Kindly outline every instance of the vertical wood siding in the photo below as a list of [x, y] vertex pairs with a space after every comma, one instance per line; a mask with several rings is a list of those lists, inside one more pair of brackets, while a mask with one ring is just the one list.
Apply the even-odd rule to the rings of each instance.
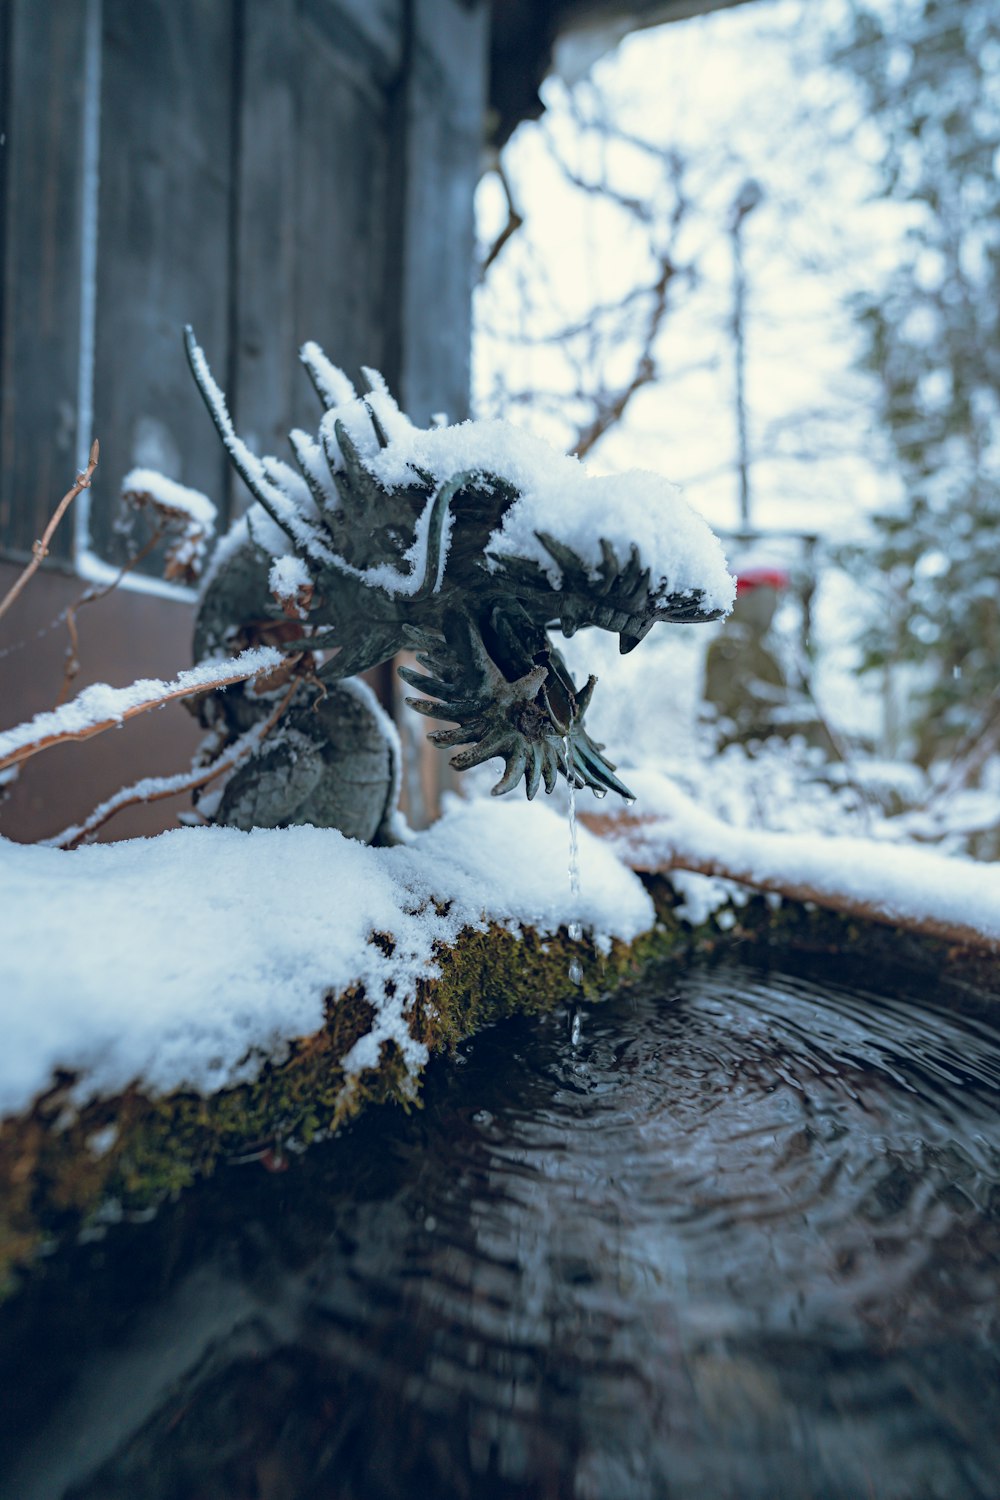
[[[6, 42], [0, 187], [3, 196], [2, 297], [0, 304], [0, 537], [6, 547], [27, 550], [41, 531], [40, 522], [72, 481], [75, 461], [78, 370], [82, 81], [79, 60], [83, 53], [85, 7], [76, 0], [7, 0], [0, 19]], [[58, 541], [65, 548], [68, 529]]]
[[[313, 422], [317, 407], [295, 355], [305, 338], [315, 338], [354, 377], [362, 364], [378, 365], [419, 419], [440, 408], [466, 415], [473, 232], [472, 204], [485, 107], [488, 4], [480, 0], [102, 0], [96, 338], [93, 374], [94, 431], [103, 444], [100, 477], [92, 496], [92, 539], [98, 553], [110, 551], [118, 480], [135, 462], [152, 465], [211, 494], [224, 508], [241, 504], [186, 368], [181, 327], [191, 321], [229, 395], [238, 424], [260, 450], [285, 453], [288, 427]], [[0, 215], [0, 548], [17, 553], [29, 547], [72, 474], [78, 440], [84, 0], [0, 0]], [[58, 545], [68, 558], [71, 530], [66, 527]]]

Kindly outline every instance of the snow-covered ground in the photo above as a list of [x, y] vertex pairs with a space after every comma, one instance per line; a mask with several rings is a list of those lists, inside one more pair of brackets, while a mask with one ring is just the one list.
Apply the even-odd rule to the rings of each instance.
[[1000, 826], [1000, 763], [990, 762], [982, 770], [979, 787], [936, 794], [939, 778], [909, 760], [892, 760], [847, 744], [845, 761], [835, 759], [800, 737], [774, 738], [748, 746], [735, 742], [718, 751], [714, 726], [705, 721], [702, 694], [706, 650], [717, 626], [664, 626], [654, 630], [636, 653], [620, 658], [615, 638], [590, 630], [559, 644], [578, 680], [594, 672], [599, 679], [586, 719], [589, 733], [603, 743], [627, 783], [635, 770], [655, 770], [669, 775], [691, 798], [731, 825], [780, 831], [856, 835], [880, 841], [934, 843], [946, 854], [967, 853], [967, 836]]
[[[789, 872], [810, 867], [810, 881], [821, 888], [827, 879], [846, 892], [844, 859], [862, 860], [871, 876], [860, 899], [876, 901], [879, 879], [887, 902], [896, 891], [902, 909], [915, 917], [935, 910], [944, 921], [955, 891], [982, 891], [982, 903], [971, 899], [965, 919], [993, 932], [1000, 921], [1000, 897], [995, 868], [964, 858], [977, 850], [976, 837], [1000, 827], [1000, 762], [985, 766], [978, 787], [935, 794], [936, 779], [911, 762], [889, 760], [855, 749], [841, 762], [800, 737], [716, 749], [716, 732], [704, 718], [701, 693], [706, 649], [716, 626], [666, 627], [654, 631], [639, 651], [621, 659], [614, 639], [592, 630], [559, 644], [578, 679], [593, 671], [599, 678], [586, 723], [637, 797], [636, 815], [652, 812], [668, 786], [674, 789], [674, 806], [684, 806], [689, 848], [701, 847], [706, 859], [728, 852], [737, 868], [743, 832], [792, 835], [801, 842], [788, 845]], [[718, 878], [678, 871], [672, 879], [686, 899], [681, 912], [697, 923], [729, 902], [746, 900], [746, 888]], [[896, 872], [904, 869], [911, 856], [924, 875], [918, 885], [899, 884]], [[603, 813], [609, 809], [583, 790], [577, 794], [580, 813]], [[760, 858], [778, 855], [775, 845], [763, 845]], [[481, 790], [494, 770], [482, 767]], [[931, 851], [931, 862], [924, 862], [920, 849]], [[852, 854], [846, 852], [845, 840], [856, 844]], [[700, 815], [700, 836], [692, 816]]]

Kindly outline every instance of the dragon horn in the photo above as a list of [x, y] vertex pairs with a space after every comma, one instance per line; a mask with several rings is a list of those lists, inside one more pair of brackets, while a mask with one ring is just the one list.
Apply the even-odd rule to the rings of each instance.
[[[335, 480], [343, 478], [343, 482], [337, 485], [345, 510], [350, 510], [361, 520], [367, 523], [377, 516], [384, 496], [378, 482], [367, 468], [357, 447], [341, 420], [337, 419], [333, 422], [334, 432], [343, 461], [343, 470], [337, 473]], [[321, 427], [328, 462], [333, 472], [333, 450], [328, 444], [328, 432]]]
[[451, 501], [465, 486], [475, 479], [472, 473], [464, 471], [454, 476], [439, 489], [430, 501], [425, 554], [424, 576], [413, 596], [414, 600], [425, 600], [437, 591], [443, 578], [451, 529], [446, 525]]
[[389, 444], [389, 438], [371, 402], [366, 399], [364, 404], [370, 420], [380, 449], [384, 450]]
[[185, 347], [192, 374], [206, 407], [234, 468], [258, 502], [286, 535], [296, 544], [298, 540], [276, 502], [276, 498], [285, 499], [269, 482], [259, 462], [237, 435], [232, 423], [223, 393], [213, 377], [203, 351], [197, 342], [191, 325], [186, 325], [184, 332]]
[[347, 404], [356, 399], [355, 389], [346, 375], [328, 359], [318, 344], [310, 340], [301, 347], [299, 357], [325, 410]]

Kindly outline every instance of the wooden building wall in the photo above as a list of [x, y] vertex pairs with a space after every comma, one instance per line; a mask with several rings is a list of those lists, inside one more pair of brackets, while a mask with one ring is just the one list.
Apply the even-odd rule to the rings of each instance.
[[[110, 557], [119, 480], [134, 463], [148, 464], [208, 493], [227, 515], [243, 501], [186, 369], [180, 330], [190, 321], [228, 393], [238, 427], [260, 451], [285, 453], [288, 427], [313, 422], [318, 410], [295, 353], [313, 337], [354, 377], [362, 364], [378, 366], [413, 417], [467, 413], [474, 202], [487, 102], [488, 0], [0, 0], [0, 552], [13, 561], [27, 553], [96, 434], [102, 457], [91, 499], [90, 547]], [[168, 642], [174, 669], [187, 665], [190, 605], [134, 592], [90, 609], [80, 684], [171, 670], [149, 659], [149, 637]], [[47, 778], [39, 759], [0, 815], [0, 832], [19, 837], [52, 831], [72, 805], [77, 813], [137, 770], [125, 731], [76, 752], [76, 774]], [[19, 643], [57, 614], [77, 586], [51, 574], [35, 578], [30, 616], [17, 607], [0, 624], [0, 722], [7, 724], [50, 704], [58, 685], [37, 649]], [[183, 767], [193, 734], [189, 718], [180, 710], [158, 716], [160, 763], [141, 772]], [[73, 526], [65, 524], [52, 552], [68, 569], [73, 562]], [[157, 812], [115, 825], [117, 834], [163, 824]], [[0, 563], [0, 594], [13, 573]]]

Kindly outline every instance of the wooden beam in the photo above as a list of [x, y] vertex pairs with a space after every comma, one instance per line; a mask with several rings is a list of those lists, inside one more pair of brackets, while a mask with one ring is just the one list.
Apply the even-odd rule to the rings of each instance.
[[687, 19], [748, 1], [744, 0], [494, 0], [490, 71], [491, 141], [501, 147], [521, 120], [537, 118], [543, 112], [538, 90], [550, 67], [557, 38], [577, 31], [606, 29], [622, 37], [630, 31]]

